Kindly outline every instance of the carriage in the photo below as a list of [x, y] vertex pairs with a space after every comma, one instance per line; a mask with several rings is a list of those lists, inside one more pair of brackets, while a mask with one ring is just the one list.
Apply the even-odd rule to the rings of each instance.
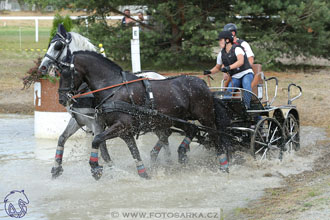
[[[288, 101], [286, 105], [276, 106], [272, 105], [276, 99], [278, 87], [278, 79], [275, 77], [266, 78], [263, 72], [258, 72], [259, 66], [255, 66], [254, 70], [256, 79], [252, 84], [253, 91], [251, 92], [241, 88], [235, 88], [228, 92], [228, 87], [210, 87], [213, 92], [216, 102], [220, 102], [226, 107], [230, 120], [230, 124], [227, 128], [227, 132], [231, 135], [233, 142], [239, 143], [234, 146], [241, 150], [248, 150], [253, 157], [260, 156], [260, 160], [274, 157], [278, 152], [278, 156], [281, 160], [284, 151], [299, 150], [300, 144], [300, 127], [299, 114], [296, 106], [291, 103], [302, 95], [302, 88], [293, 83], [289, 84], [287, 89], [288, 97]], [[274, 95], [270, 101], [269, 94], [269, 82], [275, 82]], [[298, 92], [294, 97], [290, 97], [294, 86]], [[250, 106], [246, 107], [246, 99], [250, 99]]]
[[[217, 111], [217, 106], [221, 106], [225, 109], [226, 115], [223, 111], [218, 114], [224, 114], [219, 123], [223, 123], [223, 117], [227, 117], [228, 121], [227, 126], [225, 130], [217, 130], [194, 123], [174, 118], [170, 118], [170, 120], [189, 125], [198, 131], [195, 137], [197, 142], [201, 144], [205, 144], [208, 133], [217, 133], [217, 135], [225, 136], [230, 140], [228, 152], [229, 156], [234, 152], [238, 150], [248, 152], [255, 158], [262, 160], [276, 158], [282, 159], [284, 152], [290, 152], [299, 150], [300, 146], [300, 128], [299, 113], [297, 107], [292, 103], [302, 95], [302, 88], [294, 83], [290, 83], [287, 88], [288, 100], [286, 105], [273, 106], [274, 101], [276, 100], [278, 88], [278, 79], [274, 77], [267, 78], [261, 70], [261, 64], [254, 64], [253, 69], [255, 76], [252, 85], [252, 92], [244, 89], [236, 87], [229, 89], [222, 80], [221, 87], [210, 87], [214, 98], [215, 111]], [[269, 85], [270, 81], [272, 86], [274, 86], [273, 97], [270, 99]], [[250, 106], [246, 106], [246, 99], [250, 99]], [[291, 93], [294, 89], [295, 94], [293, 98]], [[173, 131], [181, 132], [172, 127]]]

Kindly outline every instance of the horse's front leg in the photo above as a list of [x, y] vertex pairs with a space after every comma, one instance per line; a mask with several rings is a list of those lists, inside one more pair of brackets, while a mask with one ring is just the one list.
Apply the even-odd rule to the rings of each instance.
[[62, 166], [62, 162], [64, 150], [64, 145], [68, 138], [72, 136], [80, 127], [74, 118], [71, 118], [66, 128], [59, 138], [58, 141], [55, 158], [55, 162], [54, 165], [51, 170], [52, 178], [56, 178], [62, 174], [63, 170]]
[[138, 173], [139, 176], [143, 178], [150, 179], [150, 178], [147, 173], [143, 163], [138, 149], [133, 135], [130, 134], [120, 137], [124, 140], [128, 147], [134, 160], [135, 160]]
[[89, 163], [91, 167], [92, 176], [97, 180], [101, 178], [103, 171], [103, 166], [100, 166], [98, 162], [99, 158], [98, 157], [98, 152], [100, 147], [102, 143], [109, 139], [113, 138], [118, 137], [120, 133], [122, 133], [123, 128], [124, 128], [123, 124], [119, 121], [117, 121], [107, 129], [101, 133], [95, 136], [92, 145], [91, 153]]

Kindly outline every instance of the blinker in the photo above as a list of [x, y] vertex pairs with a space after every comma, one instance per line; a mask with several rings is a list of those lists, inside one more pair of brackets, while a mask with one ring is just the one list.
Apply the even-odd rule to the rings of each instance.
[[55, 44], [54, 49], [57, 50], [61, 50], [62, 49], [64, 45], [63, 42], [59, 41], [58, 40]]

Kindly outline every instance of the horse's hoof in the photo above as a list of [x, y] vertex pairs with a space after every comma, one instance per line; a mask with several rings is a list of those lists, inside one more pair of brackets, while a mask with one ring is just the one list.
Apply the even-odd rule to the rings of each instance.
[[91, 169], [92, 175], [95, 179], [95, 180], [99, 180], [101, 177], [103, 173], [103, 166], [98, 166], [96, 167]]
[[219, 168], [222, 173], [229, 173], [229, 167], [222, 167], [220, 166]]
[[151, 179], [151, 177], [146, 173], [148, 172], [142, 172], [144, 173], [139, 173], [139, 176], [146, 179]]
[[106, 167], [110, 168], [110, 169], [114, 168], [114, 162], [112, 161], [107, 162], [105, 163]]
[[186, 164], [188, 162], [188, 158], [186, 153], [186, 149], [180, 147], [178, 150], [178, 162], [181, 164]]
[[179, 157], [178, 160], [180, 164], [187, 164], [188, 162], [188, 156], [185, 154], [180, 155], [179, 153]]
[[62, 166], [57, 166], [59, 167], [52, 167], [51, 172], [53, 180], [54, 179], [58, 177], [63, 173], [63, 169]]
[[181, 164], [186, 164], [188, 162], [188, 158], [186, 152], [182, 150], [180, 151], [179, 149], [178, 154], [178, 162]]

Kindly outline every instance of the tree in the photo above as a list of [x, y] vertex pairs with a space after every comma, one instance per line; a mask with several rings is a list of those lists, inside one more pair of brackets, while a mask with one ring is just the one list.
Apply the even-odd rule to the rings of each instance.
[[240, 30], [238, 34], [250, 42], [251, 41], [257, 57], [257, 61], [264, 64], [275, 64], [276, 58], [286, 56], [292, 58], [302, 55], [306, 57], [314, 56], [319, 57], [330, 58], [328, 52], [330, 48], [329, 40], [330, 34], [329, 30], [330, 22], [330, 6], [329, 1], [317, 0], [289, 0], [283, 1], [279, 0], [269, 1], [258, 0], [254, 1], [240, 1], [233, 7], [232, 12], [244, 16], [241, 20], [237, 18], [235, 22], [239, 23]]
[[58, 29], [58, 25], [62, 23], [66, 31], [70, 32], [73, 26], [72, 20], [71, 20], [70, 16], [67, 15], [65, 16], [64, 17], [57, 13], [54, 17], [51, 31], [50, 32], [50, 33], [49, 44], [53, 38], [56, 34]]
[[[149, 23], [141, 34], [141, 56], [144, 62], [148, 61], [158, 65], [178, 66], [192, 64], [198, 64], [205, 61], [214, 61], [215, 54], [211, 52], [214, 47], [218, 47], [217, 34], [225, 24], [231, 22], [238, 25], [238, 36], [246, 40], [251, 44], [256, 56], [256, 61], [265, 65], [271, 65], [275, 63], [277, 58], [283, 56], [294, 57], [299, 55], [329, 58], [329, 45], [330, 3], [325, 0], [275, 0], [271, 1], [257, 0], [253, 1], [245, 0], [228, 1], [218, 0], [211, 0], [207, 1], [199, 0], [127, 0], [124, 4], [148, 6]], [[89, 27], [80, 26], [83, 33], [93, 40], [102, 42], [115, 59], [129, 59], [131, 32], [130, 28], [123, 28], [119, 25], [110, 24], [104, 18], [112, 13], [124, 15], [117, 8], [124, 3], [118, 0], [102, 0], [96, 1], [74, 0], [65, 0], [58, 3], [59, 8], [68, 5], [76, 10], [82, 9], [89, 13]]]
[[[191, 64], [196, 64], [199, 62], [214, 59], [214, 54], [212, 54], [212, 47], [218, 45], [215, 40], [218, 30], [225, 24], [219, 21], [212, 23], [209, 19], [211, 12], [217, 11], [219, 2], [230, 7], [226, 1], [195, 1], [180, 0], [176, 1], [155, 1], [151, 0], [145, 1], [126, 1], [125, 4], [130, 5], [145, 5], [148, 7], [149, 25], [144, 25], [144, 30], [141, 34], [141, 58], [146, 62], [151, 62], [156, 65], [166, 65], [177, 66]], [[116, 9], [122, 4], [122, 1], [100, 1], [94, 2], [78, 0], [74, 2], [74, 8], [83, 8], [90, 14], [88, 30], [81, 26], [81, 31], [90, 38], [95, 40], [102, 41], [106, 48], [112, 55], [115, 59], [128, 59], [130, 52], [130, 39], [131, 37], [130, 28], [123, 28], [119, 25], [110, 25], [105, 21], [105, 17], [111, 13], [124, 14]], [[224, 17], [227, 12], [222, 10]], [[67, 4], [72, 1], [61, 2]]]

